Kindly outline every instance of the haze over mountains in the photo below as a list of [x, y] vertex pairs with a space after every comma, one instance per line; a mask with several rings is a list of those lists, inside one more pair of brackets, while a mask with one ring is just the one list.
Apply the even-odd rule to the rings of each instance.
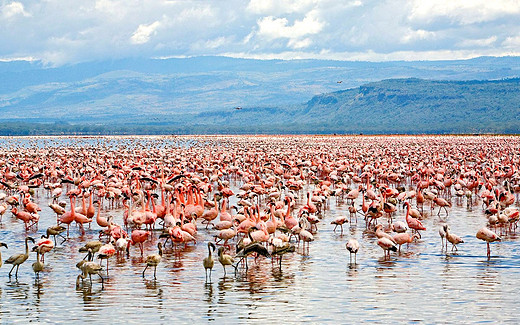
[[477, 133], [483, 132], [520, 133], [520, 84], [520, 57], [483, 57], [470, 60], [450, 61], [390, 62], [354, 62], [311, 60], [255, 60], [220, 57], [198, 57], [178, 59], [140, 59], [84, 63], [56, 68], [46, 68], [37, 63], [21, 61], [0, 63], [0, 107], [2, 124], [0, 130], [1, 134], [60, 133], [195, 133]]

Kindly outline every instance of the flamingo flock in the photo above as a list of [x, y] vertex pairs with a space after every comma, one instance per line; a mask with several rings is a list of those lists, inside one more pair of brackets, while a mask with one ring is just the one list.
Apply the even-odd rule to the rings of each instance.
[[[449, 255], [447, 241], [452, 244], [451, 253], [463, 254], [465, 244], [476, 239], [487, 242], [486, 258], [492, 259], [490, 243], [514, 238], [520, 216], [517, 200], [520, 189], [520, 141], [513, 137], [308, 137], [252, 137], [200, 136], [173, 143], [166, 137], [152, 140], [129, 137], [120, 143], [110, 138], [99, 138], [94, 145], [74, 141], [46, 146], [33, 145], [4, 148], [0, 155], [0, 221], [6, 223], [6, 211], [10, 211], [16, 227], [9, 230], [25, 235], [25, 253], [14, 254], [4, 262], [12, 265], [9, 276], [16, 267], [15, 277], [31, 252], [37, 253], [33, 268], [36, 278], [45, 267], [45, 255], [52, 254], [58, 245], [56, 235], [62, 238], [59, 247], [80, 243], [79, 251], [88, 254], [75, 265], [79, 269], [78, 286], [93, 275], [99, 275], [103, 286], [112, 259], [122, 259], [130, 254], [141, 257], [142, 277], [146, 277], [147, 267], [152, 267], [157, 278], [157, 268], [168, 255], [181, 258], [184, 249], [207, 247], [209, 255], [200, 262], [206, 273], [206, 281], [210, 281], [215, 263], [221, 264], [226, 277], [226, 266], [232, 266], [235, 272], [248, 272], [248, 260], [271, 259], [274, 267], [283, 268], [282, 259], [285, 254], [314, 254], [310, 248], [324, 231], [343, 237], [344, 226], [370, 234], [363, 238], [345, 238], [344, 246], [350, 255], [349, 263], [357, 264], [357, 254], [367, 245], [379, 246], [383, 251], [383, 259], [401, 258], [402, 244], [420, 246], [424, 232], [440, 233], [442, 252]], [[477, 214], [482, 226], [477, 232], [457, 224], [458, 236], [451, 231], [451, 208], [462, 201]], [[34, 240], [40, 231], [38, 227], [42, 215], [51, 217], [54, 225], [45, 229], [39, 240]], [[331, 200], [347, 206], [342, 215], [332, 215], [330, 209]], [[423, 222], [433, 217], [442, 223], [438, 230], [426, 228]], [[10, 250], [23, 249], [2, 239], [0, 246]], [[98, 240], [84, 241], [86, 233], [97, 234]], [[98, 260], [105, 260], [106, 270], [94, 258], [97, 253]], [[40, 204], [47, 199], [48, 207]], [[29, 241], [36, 245], [30, 250]]]

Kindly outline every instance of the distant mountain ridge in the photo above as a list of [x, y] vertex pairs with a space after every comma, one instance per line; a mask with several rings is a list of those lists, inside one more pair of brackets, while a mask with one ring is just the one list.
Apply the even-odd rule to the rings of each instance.
[[370, 133], [374, 134], [389, 133], [520, 133], [520, 78], [486, 81], [435, 81], [416, 79], [393, 79], [370, 83], [360, 87], [315, 96], [305, 104], [284, 108], [243, 109], [236, 112], [213, 112], [202, 114], [191, 120], [194, 125], [203, 124], [207, 120], [206, 129], [216, 131], [211, 125], [226, 125], [228, 129], [243, 132], [251, 127], [260, 133]]
[[211, 57], [159, 60], [125, 60], [87, 63], [57, 68], [46, 68], [36, 63], [18, 62], [0, 62], [0, 134], [77, 133], [331, 133], [475, 133], [481, 132], [520, 133], [519, 98], [520, 57], [487, 57], [457, 61], [386, 62], [375, 63], [310, 60], [281, 61], [272, 59], [267, 61]]

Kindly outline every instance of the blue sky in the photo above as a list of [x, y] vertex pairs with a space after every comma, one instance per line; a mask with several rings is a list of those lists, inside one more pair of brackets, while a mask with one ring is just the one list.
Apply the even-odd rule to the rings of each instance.
[[520, 55], [520, 0], [391, 0], [387, 1], [375, 0], [247, 0], [243, 1], [231, 0], [99, 0], [95, 1], [83, 0], [0, 0], [0, 61], [7, 61], [19, 59], [38, 60], [53, 66], [94, 60], [133, 57], [152, 57], [159, 58], [210, 55], [265, 59], [306, 59], [363, 60], [370, 61], [463, 59], [486, 55], [500, 56], [509, 55]]

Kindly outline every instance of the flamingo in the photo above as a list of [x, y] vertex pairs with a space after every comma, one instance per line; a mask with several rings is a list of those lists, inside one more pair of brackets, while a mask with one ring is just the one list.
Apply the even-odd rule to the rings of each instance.
[[446, 223], [443, 227], [446, 235], [446, 240], [452, 243], [452, 252], [453, 250], [453, 249], [458, 250], [456, 246], [457, 244], [464, 243], [464, 242], [460, 237], [456, 235], [451, 233], [447, 224]]
[[147, 240], [150, 235], [150, 231], [138, 230], [140, 229], [136, 229], [132, 231], [131, 236], [131, 241], [132, 245], [138, 244], [141, 252], [141, 257], [142, 255], [143, 257], [144, 251], [143, 243]]
[[447, 207], [451, 207], [451, 203], [442, 198], [436, 197], [433, 200], [433, 202], [439, 206], [438, 216], [439, 215], [443, 207], [444, 208], [446, 213], [446, 216], [448, 216], [448, 212]]
[[348, 218], [345, 216], [337, 216], [332, 222], [331, 220], [331, 224], [334, 224], [335, 226], [333, 230], [334, 231], [336, 230], [337, 226], [340, 226], [341, 228], [341, 233], [343, 233], [343, 224], [347, 222], [348, 222]]
[[58, 225], [62, 223], [68, 224], [67, 225], [67, 238], [69, 237], [69, 233], [70, 223], [75, 220], [75, 207], [75, 196], [73, 195], [69, 195], [71, 210], [64, 213], [58, 218]]
[[406, 232], [407, 228], [406, 224], [402, 221], [396, 221], [392, 223], [392, 230], [398, 233], [402, 233]]
[[214, 252], [216, 248], [215, 246], [212, 242], [208, 242], [208, 256], [203, 259], [203, 265], [205, 269], [206, 277], [206, 281], [207, 283], [208, 273], [208, 269], [209, 271], [209, 277], [211, 283], [211, 277], [212, 269], [214, 265], [214, 259], [212, 255], [212, 249]]
[[305, 247], [305, 243], [307, 243], [307, 247], [309, 250], [309, 243], [313, 241], [314, 241], [314, 237], [311, 232], [307, 230], [307, 227], [309, 227], [309, 223], [306, 218], [302, 218], [301, 225], [300, 224], [301, 229], [299, 233], [299, 237], [303, 242], [303, 250]]
[[79, 281], [81, 277], [82, 281], [86, 279], [88, 275], [90, 280], [90, 284], [92, 287], [92, 277], [91, 279], [92, 274], [96, 274], [100, 277], [102, 284], [102, 289], [104, 286], [104, 279], [101, 274], [102, 269], [101, 265], [95, 262], [91, 261], [90, 260], [93, 255], [93, 253], [91, 249], [90, 248], [88, 253], [89, 259], [88, 257], [89, 261], [83, 261], [79, 262], [76, 266], [83, 272], [77, 277], [76, 282], [76, 287], [79, 287]]
[[226, 275], [226, 268], [224, 268], [228, 265], [233, 265], [234, 261], [234, 259], [233, 257], [229, 255], [224, 253], [224, 247], [219, 247], [218, 252], [218, 259], [220, 263], [223, 267], [224, 271], [224, 278]]
[[218, 205], [216, 197], [214, 197], [214, 207], [209, 210], [204, 212], [201, 217], [204, 219], [203, 222], [203, 224], [205, 220], [206, 226], [206, 230], [211, 222], [212, 223], [213, 220], [217, 218], [219, 214]]
[[143, 279], [145, 276], [145, 272], [148, 267], [154, 267], [154, 279], [156, 279], [156, 269], [160, 262], [161, 262], [163, 253], [162, 247], [162, 243], [160, 241], [157, 245], [158, 249], [158, 253], [153, 254], [146, 256], [145, 262], [146, 266], [142, 273]]
[[397, 247], [395, 242], [386, 237], [382, 237], [378, 239], [377, 244], [383, 249], [385, 258], [386, 259], [387, 257], [390, 258], [390, 251], [398, 252], [397, 251]]
[[40, 256], [41, 254], [41, 261], [44, 262], [44, 254], [50, 251], [54, 248], [54, 243], [53, 241], [49, 239], [49, 235], [48, 234], [46, 235], [42, 235], [40, 240], [37, 241], [36, 244], [37, 245], [32, 248], [32, 251], [36, 251]]
[[[439, 234], [441, 238], [441, 245], [442, 249], [440, 250], [444, 249], [444, 238], [446, 237], [445, 224], [443, 224], [439, 229]], [[447, 250], [447, 239], [446, 241], [446, 252]]]
[[43, 270], [44, 266], [43, 260], [42, 262], [40, 259], [40, 252], [36, 250], [36, 256], [37, 254], [36, 261], [32, 264], [32, 268], [35, 273], [36, 277], [36, 279], [39, 279], [39, 273]]
[[377, 225], [375, 229], [375, 233], [378, 238], [386, 238], [391, 241], [395, 244], [396, 244], [395, 240], [394, 240], [393, 236], [392, 236], [384, 231], [383, 230], [383, 226], [379, 224], [380, 225]]
[[118, 254], [126, 251], [128, 256], [129, 253], [129, 249], [130, 245], [131, 242], [129, 238], [125, 237], [121, 237], [117, 239], [115, 244], [116, 250], [116, 254]]
[[234, 226], [230, 227], [231, 228], [221, 230], [220, 232], [215, 236], [221, 240], [224, 240], [223, 246], [228, 246], [228, 241], [235, 237], [237, 232], [236, 231]]
[[501, 237], [500, 237], [495, 233], [486, 227], [482, 227], [484, 228], [479, 229], [476, 235], [477, 238], [481, 240], [486, 241], [487, 245], [487, 256], [489, 260], [490, 258], [490, 243], [496, 241], [501, 241]]
[[116, 250], [112, 243], [108, 243], [101, 246], [98, 251], [98, 258], [101, 260], [105, 259], [106, 260], [107, 268], [107, 277], [108, 275], [109, 266], [108, 262], [109, 258], [113, 256], [116, 252]]
[[414, 230], [419, 236], [419, 238], [421, 238], [421, 234], [420, 234], [419, 230], [426, 230], [426, 226], [425, 228], [420, 221], [410, 216], [410, 204], [409, 202], [405, 202], [403, 206], [406, 206], [407, 210], [405, 218], [409, 228]]
[[417, 234], [413, 234], [411, 237], [410, 234], [405, 232], [406, 233], [399, 233], [394, 235], [393, 238], [394, 241], [398, 246], [399, 244], [398, 251], [400, 255], [400, 250], [401, 246], [405, 243], [409, 243], [413, 242], [414, 239], [418, 239], [419, 237], [419, 235]]
[[87, 252], [87, 255], [83, 258], [86, 259], [89, 257], [89, 253], [93, 254], [98, 252], [101, 247], [104, 244], [97, 240], [93, 240], [95, 241], [90, 241], [80, 248], [79, 247], [79, 252]]
[[9, 257], [5, 262], [7, 264], [11, 264], [13, 265], [9, 273], [9, 277], [11, 277], [12, 272], [14, 268], [15, 267], [16, 267], [16, 271], [15, 276], [17, 278], [19, 266], [25, 262], [28, 259], [29, 255], [28, 241], [32, 241], [34, 244], [35, 240], [31, 237], [26, 237], [25, 240], [25, 253], [16, 254]]
[[25, 230], [27, 230], [36, 223], [36, 219], [34, 215], [28, 212], [24, 211], [20, 211], [15, 207], [13, 207], [11, 211], [15, 217], [23, 221], [25, 226]]
[[354, 238], [351, 238], [346, 244], [346, 248], [349, 252], [350, 253], [349, 260], [352, 264], [351, 259], [353, 253], [355, 257], [355, 261], [354, 264], [357, 264], [357, 253], [359, 249], [360, 246], [358, 241]]

